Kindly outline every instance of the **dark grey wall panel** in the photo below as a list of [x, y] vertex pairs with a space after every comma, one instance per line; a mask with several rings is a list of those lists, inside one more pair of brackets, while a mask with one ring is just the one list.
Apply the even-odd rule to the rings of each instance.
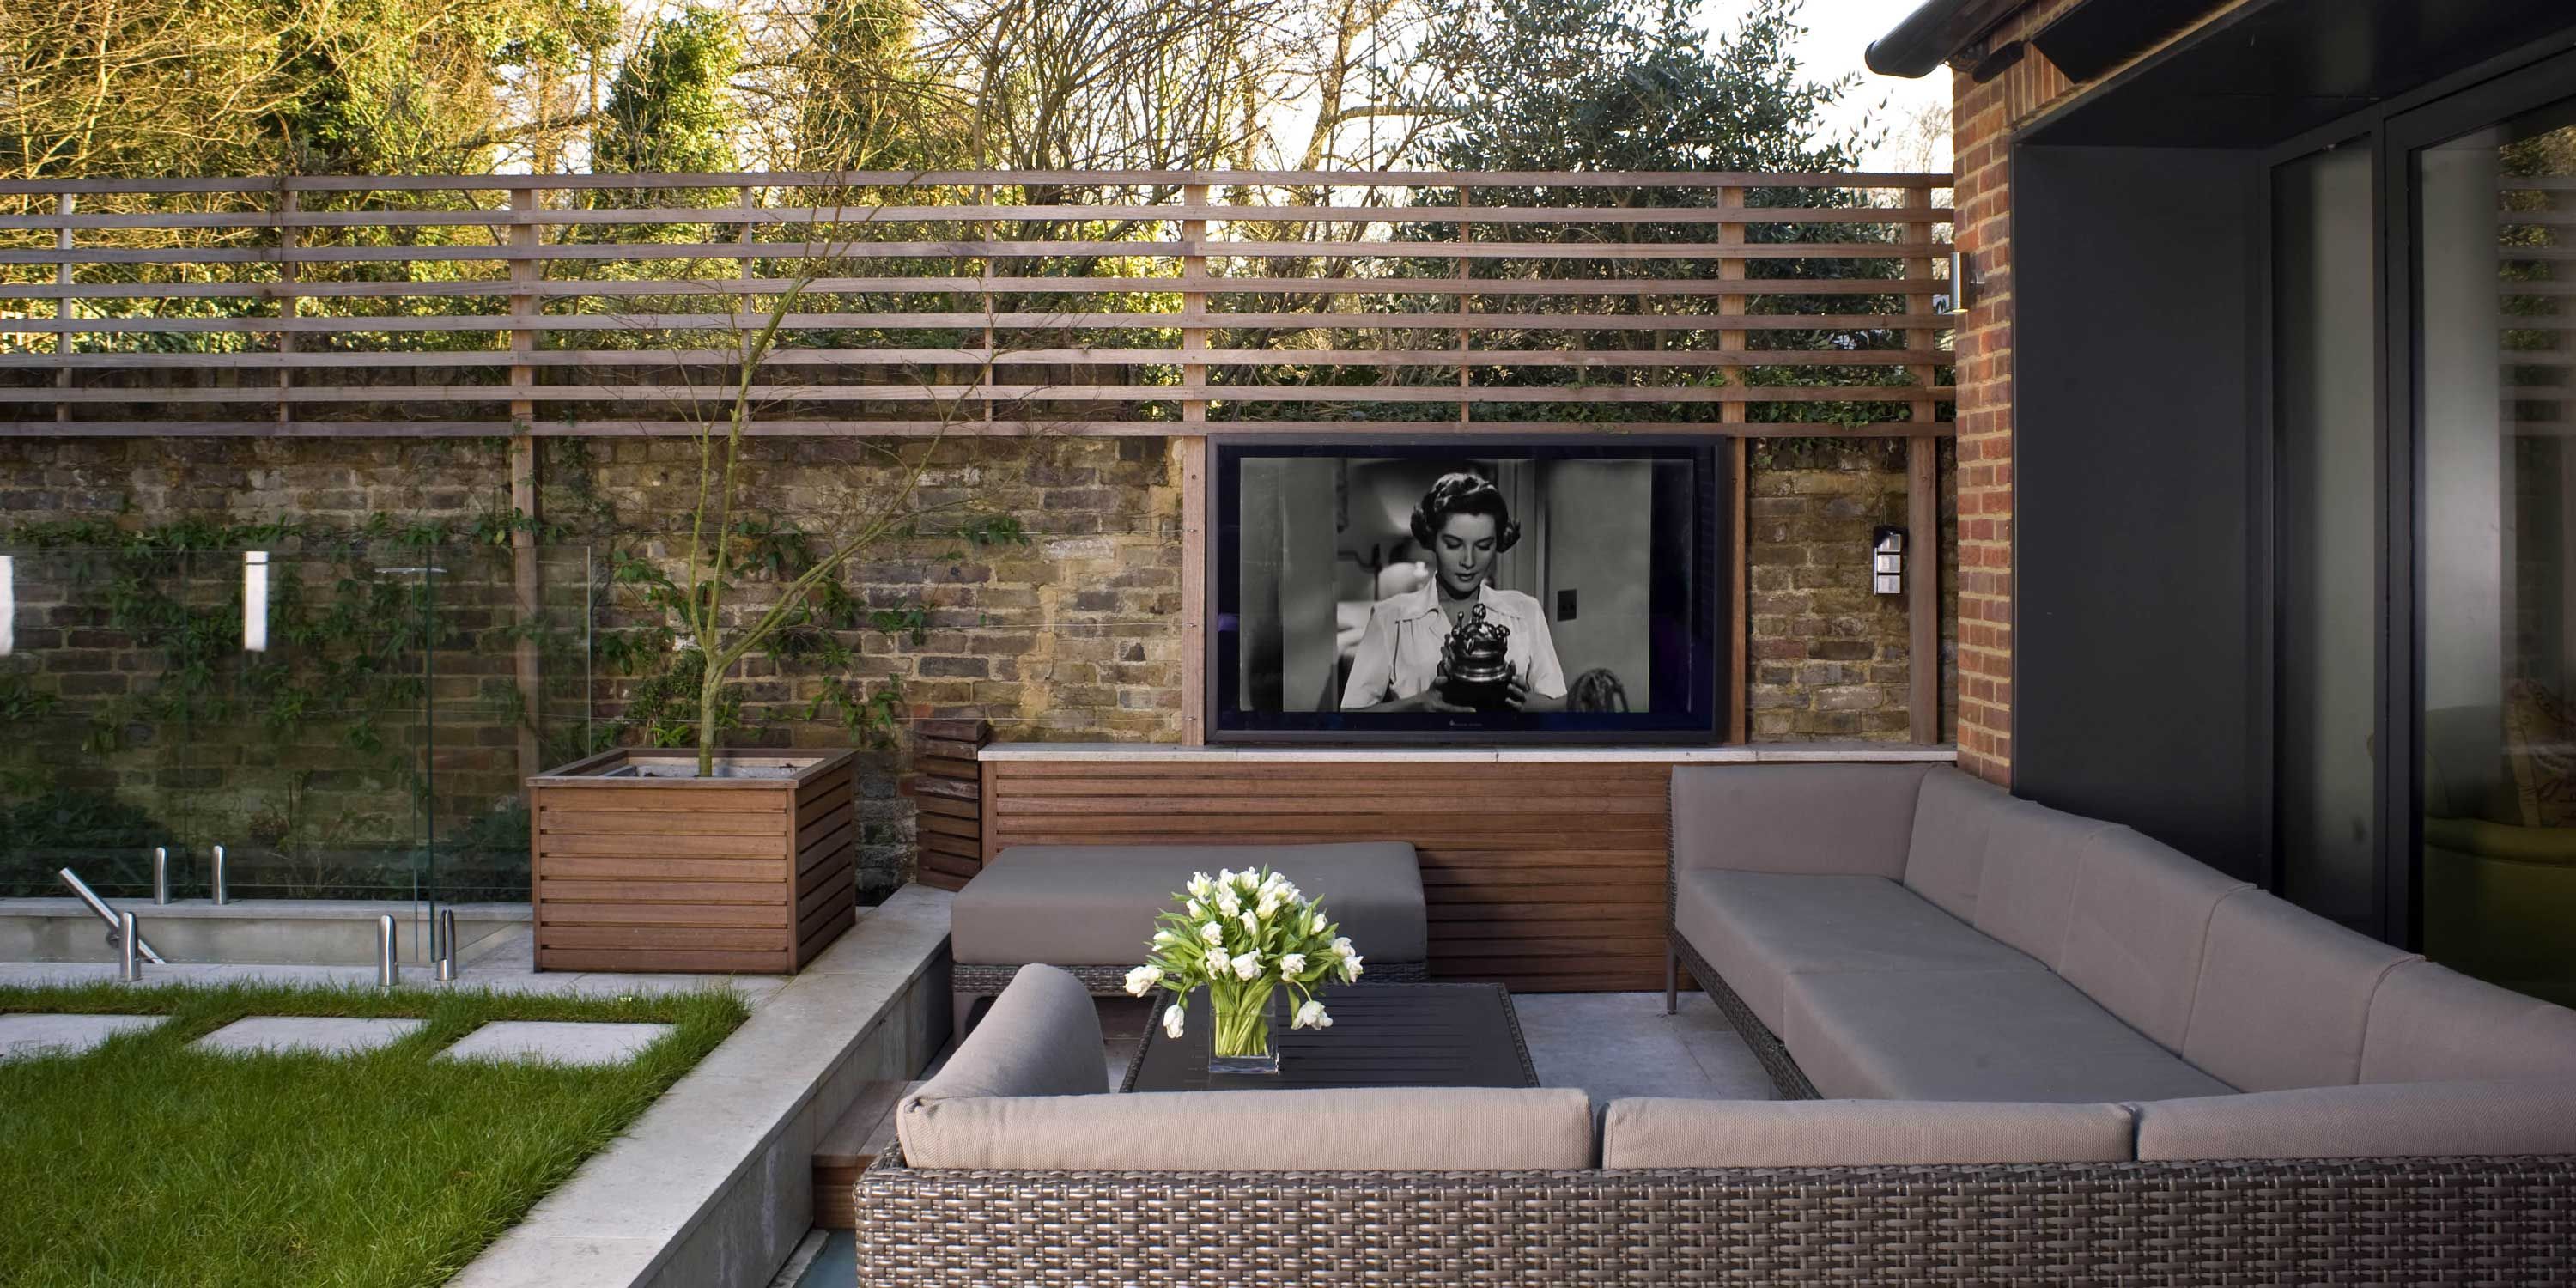
[[2258, 880], [2265, 868], [2268, 741], [2254, 620], [2256, 501], [2252, 337], [2261, 219], [2254, 163], [2245, 153], [2173, 149], [2022, 147], [2014, 154], [2016, 599], [2013, 760], [2016, 792], [2052, 806], [2124, 822], [2231, 873]]

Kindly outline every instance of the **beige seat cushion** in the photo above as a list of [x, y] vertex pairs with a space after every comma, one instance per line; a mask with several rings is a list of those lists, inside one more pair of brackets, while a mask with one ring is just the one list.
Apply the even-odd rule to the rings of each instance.
[[1919, 791], [1903, 881], [1906, 887], [1962, 921], [1973, 921], [1995, 822], [2017, 804], [2005, 791], [1950, 766], [1936, 766], [1923, 780]]
[[956, 962], [979, 964], [1053, 963], [1067, 965], [1133, 964], [1143, 961], [1156, 918], [1195, 871], [1273, 867], [1321, 902], [1364, 957], [1378, 962], [1425, 962], [1427, 939], [1425, 907], [1416, 854], [1408, 842], [1366, 842], [1304, 845], [1016, 846], [1006, 848], [956, 896], [951, 906], [952, 948]]
[[1672, 861], [1681, 869], [1716, 868], [1743, 871], [1872, 875], [1892, 879], [1903, 876], [1913, 829], [1918, 787], [1931, 767], [1927, 764], [1842, 764], [1676, 766], [1671, 775]]
[[1756, 1101], [1632, 1098], [1613, 1101], [1605, 1111], [1602, 1166], [1610, 1168], [1762, 1167], [1979, 1164], [2126, 1161], [2133, 1156], [2133, 1115], [2126, 1105], [1856, 1100]]
[[2576, 1154], [2576, 1081], [2404, 1083], [2299, 1089], [2138, 1104], [2138, 1158], [2147, 1160], [2334, 1158]]
[[905, 1160], [915, 1167], [1104, 1170], [1395, 1170], [1582, 1169], [1593, 1162], [1592, 1116], [1587, 1095], [1579, 1089], [1366, 1089], [1184, 1092], [952, 1099], [907, 1106], [902, 1138]]
[[2194, 1065], [2244, 1091], [2351, 1084], [2358, 1079], [2370, 1002], [2388, 971], [2415, 956], [2349, 930], [2263, 892], [2247, 890], [2223, 898], [2211, 918], [2200, 979], [2181, 1054]]
[[2121, 829], [2094, 837], [2081, 861], [2059, 973], [2093, 1000], [2170, 1051], [2181, 1050], [2200, 973], [2209, 922], [2220, 900], [2251, 885], [2228, 877], [2132, 830]]
[[2358, 1078], [2365, 1083], [2384, 1083], [2541, 1078], [2576, 1079], [2576, 1012], [2480, 981], [2435, 964], [2417, 961], [2395, 966], [2381, 982], [2371, 1001]]
[[1977, 928], [2056, 969], [2063, 962], [2078, 873], [2095, 844], [2122, 829], [2116, 824], [2050, 809], [2032, 802], [2016, 800], [1991, 821], [1973, 921]]
[[1984, 935], [1891, 880], [1879, 877], [1694, 870], [1676, 874], [1676, 926], [1770, 1029], [1782, 1032], [1786, 981], [1801, 972], [1888, 972], [1972, 968], [2045, 972], [2039, 963]]
[[1797, 974], [1787, 982], [1787, 1026], [1780, 1034], [1799, 1065], [1825, 1096], [1872, 1100], [2106, 1102], [2223, 1094], [2232, 1089], [2150, 1041], [2055, 976], [2037, 968], [2016, 970]]

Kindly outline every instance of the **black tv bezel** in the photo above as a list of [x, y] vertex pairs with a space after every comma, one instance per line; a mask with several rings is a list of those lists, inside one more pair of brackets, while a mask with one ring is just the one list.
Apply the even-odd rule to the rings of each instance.
[[[1725, 628], [1724, 534], [1731, 529], [1728, 455], [1714, 435], [1621, 434], [1574, 430], [1565, 434], [1448, 432], [1444, 433], [1210, 434], [1206, 441], [1202, 735], [1209, 744], [1661, 746], [1717, 745], [1731, 714], [1722, 677], [1732, 674], [1734, 648]], [[1664, 721], [1640, 712], [1617, 715], [1560, 712], [1504, 718], [1489, 715], [1413, 717], [1409, 727], [1350, 727], [1344, 713], [1278, 713], [1312, 717], [1311, 723], [1249, 728], [1230, 721], [1253, 713], [1229, 712], [1241, 681], [1228, 645], [1240, 640], [1221, 626], [1240, 591], [1240, 461], [1249, 456], [1443, 455], [1473, 457], [1489, 449], [1618, 455], [1685, 455], [1696, 463], [1693, 547], [1696, 556], [1691, 605], [1682, 616], [1707, 642], [1708, 668], [1695, 686], [1691, 713]]]

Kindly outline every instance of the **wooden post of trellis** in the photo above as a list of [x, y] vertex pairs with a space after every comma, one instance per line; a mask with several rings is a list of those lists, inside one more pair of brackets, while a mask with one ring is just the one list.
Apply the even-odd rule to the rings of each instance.
[[[538, 643], [533, 628], [540, 618], [539, 562], [534, 525], [540, 514], [537, 456], [532, 432], [533, 400], [516, 396], [509, 405], [512, 422], [509, 461], [514, 522], [511, 534], [516, 612], [520, 629], [514, 652], [515, 680], [522, 700], [517, 745], [521, 779], [544, 771], [538, 725], [541, 715], [541, 676]], [[540, 240], [538, 191], [530, 186], [510, 189], [509, 204], [516, 217], [510, 227], [510, 313], [514, 323], [509, 336], [513, 354], [532, 354], [535, 348], [534, 330], [523, 323], [538, 313], [538, 299], [532, 289], [541, 273], [533, 254]], [[513, 393], [533, 389], [533, 365], [515, 361], [509, 370]]]
[[1206, 456], [1207, 364], [1188, 360], [1208, 350], [1206, 318], [1207, 219], [1185, 213], [1204, 210], [1210, 199], [1210, 185], [1190, 184], [1181, 189], [1185, 214], [1179, 225], [1183, 249], [1180, 259], [1181, 282], [1182, 420], [1186, 428], [1175, 444], [1181, 500], [1182, 659], [1182, 742], [1197, 746], [1205, 742], [1204, 713], [1205, 546], [1206, 508], [1204, 477]]
[[[1472, 280], [1471, 259], [1463, 253], [1457, 258], [1455, 274], [1461, 286], [1454, 305], [1458, 321], [1456, 344], [1459, 359], [1456, 378], [1460, 396], [1456, 419], [1462, 427], [1471, 420], [1469, 399], [1465, 396], [1471, 385], [1471, 368], [1469, 364], [1472, 331], [1468, 323], [1471, 312], [1471, 299], [1467, 284]], [[1462, 183], [1458, 189], [1458, 203], [1461, 213], [1458, 225], [1459, 238], [1462, 248], [1473, 239], [1473, 224], [1467, 213], [1472, 203], [1472, 189]]]
[[281, 175], [275, 206], [279, 218], [278, 235], [279, 258], [278, 262], [277, 315], [281, 323], [277, 336], [277, 350], [281, 361], [275, 382], [280, 394], [275, 417], [281, 426], [293, 421], [293, 406], [287, 395], [293, 386], [293, 358], [297, 345], [292, 323], [300, 314], [300, 302], [294, 287], [299, 277], [299, 266], [294, 256], [300, 246], [299, 229], [287, 218], [300, 212], [300, 194], [288, 187], [286, 177]]
[[[56, 356], [65, 360], [58, 366], [55, 382], [58, 388], [67, 389], [73, 385], [73, 371], [68, 359], [72, 342], [67, 322], [73, 316], [75, 303], [69, 289], [76, 278], [69, 253], [75, 249], [74, 233], [69, 221], [77, 209], [76, 198], [70, 194], [61, 194], [56, 197], [57, 216], [63, 221], [57, 228], [56, 249], [63, 256], [57, 265], [55, 281], [62, 290], [55, 302], [53, 313], [56, 324], [53, 345]], [[55, 420], [66, 423], [72, 418], [68, 402], [56, 402]]]
[[[1730, 676], [1729, 740], [1738, 743], [1749, 741], [1749, 554], [1747, 509], [1749, 494], [1749, 438], [1739, 429], [1727, 437], [1732, 505], [1733, 544], [1736, 554], [1729, 571]], [[1740, 281], [1746, 276], [1745, 260], [1722, 249], [1718, 267], [1721, 280]], [[1745, 239], [1744, 225], [1738, 222], [1719, 223], [1715, 234], [1721, 247], [1740, 247]], [[1746, 331], [1722, 328], [1719, 333], [1719, 351], [1739, 354], [1746, 350]], [[1741, 425], [1746, 421], [1747, 403], [1731, 399], [1720, 405], [1721, 424]], [[1720, 317], [1743, 316], [1747, 297], [1722, 293], [1717, 299]], [[1724, 187], [1716, 193], [1721, 210], [1742, 210], [1745, 189]], [[1740, 392], [1747, 367], [1722, 368]]]
[[[1940, 542], [1936, 485], [1936, 440], [1930, 429], [1937, 408], [1928, 391], [1936, 385], [1937, 366], [1919, 363], [1908, 365], [1909, 381], [1926, 392], [1911, 403], [1911, 419], [1917, 428], [1907, 439], [1909, 537], [1905, 557], [1909, 634], [1909, 728], [1911, 741], [1925, 745], [1938, 741], [1941, 674], [1939, 651], [1939, 596]], [[1906, 279], [1915, 287], [1906, 297], [1905, 310], [1914, 315], [1933, 313], [1932, 263], [1928, 253], [1905, 261]], [[1917, 352], [1933, 349], [1938, 341], [1930, 329], [1907, 328], [1904, 346]], [[1912, 212], [1930, 208], [1930, 188], [1912, 185], [1904, 190], [1904, 207]], [[1905, 224], [1900, 234], [1910, 241], [1930, 242], [1932, 227], [1929, 223]]]

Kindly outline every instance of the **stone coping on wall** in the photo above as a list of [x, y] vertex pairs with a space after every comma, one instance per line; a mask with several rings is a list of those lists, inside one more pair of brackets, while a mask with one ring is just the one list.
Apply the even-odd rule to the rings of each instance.
[[1302, 762], [1594, 763], [1625, 762], [1720, 764], [1731, 763], [1953, 763], [1957, 757], [1956, 747], [1876, 742], [1832, 741], [1796, 743], [1713, 746], [1534, 747], [1502, 746], [1435, 747], [1419, 746], [1340, 747], [1228, 745], [1199, 746], [1130, 742], [1008, 742], [988, 744], [978, 753], [982, 761], [1061, 761], [1185, 763], [1239, 763], [1247, 761]]

